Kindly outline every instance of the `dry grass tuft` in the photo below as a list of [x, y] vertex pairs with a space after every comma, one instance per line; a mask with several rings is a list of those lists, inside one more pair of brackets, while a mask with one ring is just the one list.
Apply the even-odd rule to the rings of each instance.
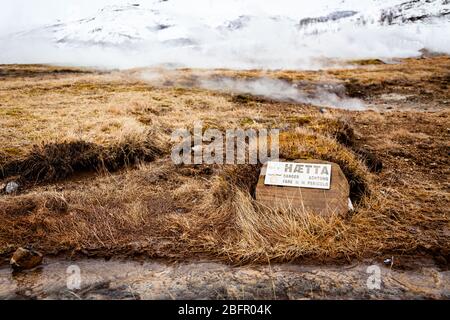
[[0, 178], [5, 178], [11, 176], [20, 176], [20, 180], [24, 182], [48, 182], [62, 180], [76, 173], [102, 170], [115, 171], [119, 169], [142, 161], [147, 162], [152, 161], [163, 153], [160, 148], [160, 144], [149, 136], [138, 137], [136, 136], [124, 137], [123, 140], [107, 146], [100, 146], [96, 144], [83, 141], [76, 141], [57, 143], [52, 143], [34, 146], [29, 154], [22, 159], [15, 160], [3, 164], [0, 176]]
[[280, 157], [287, 160], [308, 159], [318, 159], [338, 163], [348, 180], [350, 185], [351, 198], [357, 202], [370, 193], [370, 174], [366, 167], [356, 155], [348, 149], [342, 145], [335, 139], [316, 133], [309, 129], [300, 128], [291, 132], [284, 132], [280, 134]]
[[267, 260], [284, 261], [292, 261], [301, 257], [307, 257], [319, 259], [334, 258], [341, 254], [348, 254], [354, 250], [354, 244], [350, 241], [348, 232], [349, 228], [348, 222], [339, 216], [323, 217], [310, 212], [304, 212], [296, 208], [278, 210], [274, 210], [261, 206], [244, 192], [237, 190], [233, 202], [233, 208], [235, 212], [235, 234], [226, 241], [223, 247], [223, 254], [230, 256], [233, 261], [246, 262], [255, 262]]

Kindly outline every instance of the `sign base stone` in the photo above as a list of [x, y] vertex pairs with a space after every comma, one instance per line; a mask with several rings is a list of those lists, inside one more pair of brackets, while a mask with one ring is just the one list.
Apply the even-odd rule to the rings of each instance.
[[262, 167], [256, 190], [256, 200], [263, 205], [273, 209], [292, 209], [303, 212], [310, 212], [326, 216], [333, 214], [345, 214], [349, 209], [349, 184], [344, 174], [338, 164], [320, 160], [295, 160], [294, 163], [309, 164], [326, 164], [331, 165], [331, 174], [330, 189], [309, 188], [292, 186], [271, 185], [265, 184], [267, 167], [267, 163]]

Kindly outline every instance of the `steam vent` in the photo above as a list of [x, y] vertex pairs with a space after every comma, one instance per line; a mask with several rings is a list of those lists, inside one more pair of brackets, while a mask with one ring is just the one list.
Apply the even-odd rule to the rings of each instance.
[[[261, 204], [274, 209], [285, 208], [290, 208], [303, 212], [311, 212], [326, 216], [333, 214], [345, 214], [349, 209], [349, 184], [344, 174], [338, 164], [319, 160], [295, 160], [293, 163], [289, 162], [267, 163], [262, 167], [256, 190], [256, 200]], [[268, 170], [268, 165], [274, 166]]]

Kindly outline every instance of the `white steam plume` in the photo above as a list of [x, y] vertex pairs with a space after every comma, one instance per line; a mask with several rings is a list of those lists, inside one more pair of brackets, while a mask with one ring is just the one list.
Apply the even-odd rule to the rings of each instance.
[[359, 99], [346, 97], [344, 85], [338, 84], [331, 84], [321, 85], [313, 84], [305, 85], [298, 83], [292, 83], [288, 81], [266, 77], [262, 77], [247, 79], [242, 79], [215, 75], [211, 76], [209, 73], [195, 74], [187, 81], [183, 81], [182, 76], [175, 71], [164, 70], [160, 72], [156, 71], [144, 71], [139, 74], [139, 77], [153, 85], [160, 86], [175, 85], [179, 87], [196, 87], [216, 91], [235, 94], [247, 94], [266, 98], [278, 101], [301, 103], [309, 104], [319, 106], [352, 110], [364, 110], [366, 105]]

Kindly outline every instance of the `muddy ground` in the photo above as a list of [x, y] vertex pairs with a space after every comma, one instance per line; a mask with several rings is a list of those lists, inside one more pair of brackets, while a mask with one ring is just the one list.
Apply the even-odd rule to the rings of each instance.
[[[398, 271], [385, 266], [379, 266], [380, 284], [372, 280], [374, 265], [364, 261], [357, 265], [339, 266], [318, 266], [291, 264], [236, 267], [205, 261], [170, 263], [158, 261], [135, 262], [135, 261], [84, 259], [73, 261], [50, 259], [44, 266], [25, 273], [11, 273], [8, 268], [0, 268], [0, 299], [127, 299], [131, 300], [146, 299], [230, 299], [234, 300], [251, 299], [281, 299], [286, 300], [311, 299], [450, 299], [450, 271], [440, 271], [428, 264], [424, 264], [420, 270], [410, 271]], [[80, 270], [80, 282], [73, 281], [73, 270]]]

